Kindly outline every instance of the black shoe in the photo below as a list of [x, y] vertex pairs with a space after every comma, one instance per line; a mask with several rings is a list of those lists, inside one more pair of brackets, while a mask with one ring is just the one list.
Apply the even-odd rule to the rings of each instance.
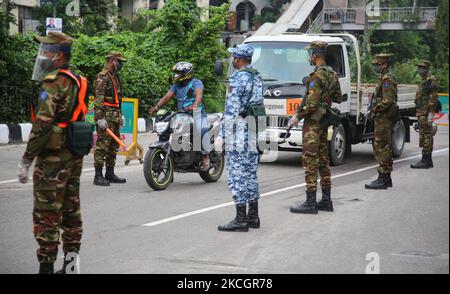
[[[418, 162], [414, 163], [416, 164], [411, 164], [411, 168], [419, 169], [430, 169], [428, 168], [433, 167], [433, 163], [431, 160], [431, 166], [428, 160], [428, 155], [426, 154], [422, 154], [422, 159]], [[431, 159], [431, 154], [430, 156], [430, 161]]]
[[110, 182], [103, 177], [102, 168], [103, 167], [96, 167], [95, 170], [95, 175], [93, 183], [94, 185], [105, 186], [110, 186]]
[[247, 221], [246, 212], [246, 204], [239, 204], [241, 205], [236, 205], [236, 217], [229, 223], [225, 225], [222, 225], [218, 226], [218, 230], [220, 231], [237, 232], [248, 232], [249, 228]]
[[291, 213], [313, 214], [317, 214], [318, 212], [317, 204], [316, 199], [316, 191], [307, 191], [306, 194], [306, 202], [303, 203], [296, 206], [291, 207], [290, 210]]
[[126, 179], [122, 178], [119, 178], [114, 172], [114, 168], [113, 166], [111, 167], [106, 167], [105, 179], [109, 181], [109, 182], [116, 183], [126, 183]]
[[249, 207], [247, 217], [248, 226], [251, 228], [260, 228], [260, 219], [258, 215], [258, 200], [254, 200], [249, 202]]
[[432, 168], [434, 167], [432, 159], [432, 153], [429, 154], [428, 153], [426, 158], [428, 163], [428, 165], [431, 169]]
[[[390, 178], [390, 173], [388, 174], [379, 174], [379, 178], [369, 184], [365, 184], [365, 188], [368, 189], [372, 189], [376, 190], [383, 189], [387, 189], [388, 186], [388, 182]], [[392, 180], [390, 180], [391, 181], [390, 183], [392, 187]]]
[[322, 198], [317, 204], [317, 209], [323, 211], [327, 211], [331, 212], [335, 209], [333, 209], [333, 204], [331, 200], [331, 187], [325, 187], [323, 188], [322, 189]]
[[54, 264], [52, 263], [40, 263], [39, 270], [38, 274], [54, 274]]

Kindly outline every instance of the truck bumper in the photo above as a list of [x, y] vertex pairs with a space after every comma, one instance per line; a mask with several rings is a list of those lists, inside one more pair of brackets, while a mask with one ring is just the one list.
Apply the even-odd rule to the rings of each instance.
[[[281, 143], [286, 135], [286, 130], [278, 128], [267, 128], [265, 132], [259, 138], [260, 141], [264, 141], [269, 144], [270, 142], [274, 143], [276, 142], [279, 147], [286, 148], [302, 148], [302, 129], [291, 129], [290, 133], [286, 139], [285, 143]], [[333, 132], [333, 128], [331, 125], [328, 129], [327, 139], [330, 141], [332, 140]]]

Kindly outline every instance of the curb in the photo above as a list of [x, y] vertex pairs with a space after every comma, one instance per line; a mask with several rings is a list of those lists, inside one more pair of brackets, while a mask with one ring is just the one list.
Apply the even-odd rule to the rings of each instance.
[[[32, 123], [20, 123], [18, 124], [0, 124], [0, 144], [9, 144], [24, 143], [28, 142], [28, 138], [32, 127]], [[138, 133], [143, 133], [151, 131], [151, 119], [138, 118]]]

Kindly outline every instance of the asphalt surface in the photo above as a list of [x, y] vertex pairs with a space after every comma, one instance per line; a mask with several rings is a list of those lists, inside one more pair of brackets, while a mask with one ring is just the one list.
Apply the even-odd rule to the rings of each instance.
[[[335, 213], [322, 212], [317, 215], [299, 215], [289, 213], [289, 207], [305, 197], [304, 172], [300, 164], [300, 153], [281, 152], [275, 162], [261, 162], [258, 173], [262, 196], [260, 204], [261, 229], [251, 229], [248, 233], [229, 233], [217, 231], [217, 225], [227, 223], [235, 213], [227, 187], [226, 172], [217, 183], [205, 184], [197, 174], [176, 174], [173, 184], [164, 191], [153, 191], [145, 182], [141, 165], [135, 161], [124, 167], [124, 158], [119, 156], [117, 174], [127, 178], [127, 184], [102, 187], [92, 185], [93, 175], [92, 154], [85, 158], [84, 169], [81, 179], [81, 204], [84, 229], [80, 259], [81, 273], [353, 273], [366, 273], [367, 268], [379, 268], [379, 273], [449, 273], [449, 128], [441, 126], [435, 138], [434, 169], [413, 171], [408, 165], [417, 161], [420, 155], [417, 134], [412, 130], [412, 142], [406, 145], [403, 154], [394, 164], [393, 188], [379, 191], [365, 190], [363, 185], [376, 177], [376, 164], [370, 144], [353, 145], [353, 152], [343, 165], [332, 168], [333, 182], [332, 194]], [[36, 273], [38, 268], [35, 252], [37, 245], [32, 233], [32, 183], [21, 185], [15, 179], [16, 165], [26, 145], [0, 146], [0, 273]], [[150, 134], [140, 134], [138, 141], [146, 148], [152, 139]], [[63, 263], [60, 255], [56, 267]], [[380, 263], [371, 267], [377, 259]]]

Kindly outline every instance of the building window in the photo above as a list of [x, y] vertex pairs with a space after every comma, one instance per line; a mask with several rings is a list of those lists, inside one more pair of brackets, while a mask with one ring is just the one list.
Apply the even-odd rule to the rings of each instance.
[[256, 9], [255, 5], [252, 2], [248, 1], [243, 1], [237, 5], [236, 10], [237, 30], [240, 31], [247, 31], [252, 29], [253, 25], [253, 19], [255, 15]]
[[24, 26], [25, 20], [29, 20], [33, 17], [31, 16], [32, 10], [32, 8], [30, 7], [22, 6], [18, 6], [18, 21], [19, 31], [20, 33], [24, 33], [25, 31], [25, 24]]
[[149, 9], [155, 10], [158, 9], [158, 4], [159, 0], [149, 0]]

